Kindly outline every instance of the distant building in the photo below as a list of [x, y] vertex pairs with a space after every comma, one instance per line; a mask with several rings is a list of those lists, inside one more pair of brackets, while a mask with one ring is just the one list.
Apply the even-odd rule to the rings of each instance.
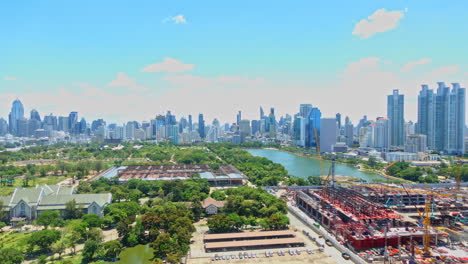
[[213, 215], [218, 214], [219, 211], [224, 207], [225, 201], [218, 201], [210, 197], [207, 197], [202, 203], [202, 207], [207, 215]]
[[321, 152], [331, 152], [333, 151], [332, 147], [337, 143], [338, 130], [336, 118], [322, 118], [320, 121], [320, 129], [321, 127], [320, 136], [320, 146]]
[[17, 136], [18, 134], [18, 121], [24, 118], [24, 109], [23, 105], [19, 99], [17, 99], [13, 102], [12, 106], [11, 111], [9, 115], [9, 125], [10, 133], [13, 135]]
[[417, 153], [399, 152], [388, 152], [386, 153], [385, 154], [385, 160], [390, 163], [396, 161], [408, 161], [406, 162], [412, 161], [416, 161], [421, 159]]
[[354, 143], [354, 127], [352, 123], [351, 122], [347, 116], [346, 118], [345, 127], [344, 132], [346, 144], [349, 146], [347, 147], [352, 147]]
[[374, 133], [374, 147], [379, 150], [382, 151], [386, 151], [390, 148], [391, 142], [391, 123], [389, 119], [381, 117], [378, 117], [375, 124]]
[[206, 137], [205, 130], [205, 122], [203, 116], [203, 114], [199, 114], [198, 123], [198, 131], [201, 138], [204, 139]]
[[103, 217], [103, 211], [105, 206], [109, 205], [112, 201], [112, 196], [110, 193], [100, 194], [75, 194], [75, 189], [72, 187], [66, 187], [58, 185], [41, 185], [34, 188], [16, 188], [12, 195], [8, 196], [1, 196], [0, 199], [3, 203], [3, 211], [6, 212], [10, 219], [19, 218], [23, 218], [27, 221], [31, 221], [37, 218], [38, 215], [45, 211], [57, 210], [63, 216], [66, 205], [70, 201], [75, 200], [78, 208], [81, 208], [85, 214], [90, 213]]
[[399, 94], [399, 90], [395, 89], [392, 95], [387, 96], [387, 116], [390, 120], [391, 126], [391, 146], [404, 146], [404, 95]]
[[408, 136], [406, 141], [405, 148], [405, 152], [417, 153], [420, 152], [426, 152], [427, 150], [427, 136], [422, 134], [414, 134]]

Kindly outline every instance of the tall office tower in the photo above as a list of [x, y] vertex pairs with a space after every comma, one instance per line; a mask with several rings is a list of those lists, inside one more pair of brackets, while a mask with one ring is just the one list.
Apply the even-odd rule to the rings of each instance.
[[26, 134], [28, 135], [26, 136], [34, 136], [37, 129], [41, 129], [41, 122], [36, 119], [31, 119], [27, 120], [27, 129], [28, 129]]
[[64, 117], [60, 116], [62, 117], [58, 117], [58, 130], [61, 131], [68, 132], [69, 130], [69, 126], [68, 126], [69, 124], [68, 117]]
[[76, 133], [76, 125], [78, 122], [78, 112], [74, 112], [76, 111], [72, 112], [71, 112], [68, 117], [68, 128], [71, 134], [72, 133]]
[[422, 89], [418, 96], [418, 119], [416, 127], [416, 133], [423, 134], [427, 136], [427, 144], [430, 149], [435, 149], [435, 114], [436, 98], [434, 93], [432, 89], [429, 89], [428, 85], [422, 85]]
[[276, 120], [273, 106], [270, 110], [270, 113], [268, 117], [268, 127], [269, 137], [272, 138], [276, 138]]
[[166, 118], [165, 117], [166, 125], [176, 125], [177, 123], [175, 115], [173, 115], [172, 116], [171, 111], [167, 111]]
[[251, 123], [252, 135], [258, 134], [256, 133], [260, 131], [260, 121], [258, 120], [252, 120]]
[[198, 130], [200, 137], [200, 138], [204, 139], [206, 137], [205, 134], [205, 122], [203, 116], [203, 114], [199, 114], [198, 123]]
[[404, 146], [404, 95], [399, 94], [398, 89], [394, 89], [392, 95], [387, 96], [387, 116], [390, 120], [391, 126], [391, 146]]
[[0, 136], [5, 136], [8, 132], [8, 123], [4, 118], [0, 118]]
[[305, 147], [306, 133], [306, 118], [302, 117], [299, 112], [299, 114], [295, 115], [294, 119], [293, 128], [293, 136], [294, 144], [298, 146]]
[[413, 134], [408, 136], [406, 141], [405, 148], [405, 152], [417, 153], [420, 152], [426, 152], [427, 150], [427, 136], [422, 134]]
[[92, 122], [91, 127], [91, 131], [93, 131], [93, 132], [97, 130], [102, 126], [106, 126], [106, 122], [102, 119], [98, 119], [93, 121]]
[[44, 116], [44, 128], [46, 131], [50, 131], [57, 130], [58, 128], [58, 121], [56, 116], [55, 116], [51, 113], [50, 115], [46, 116]]
[[240, 124], [241, 119], [242, 121], [242, 116], [241, 111], [238, 111], [238, 113], [236, 117], [236, 123], [239, 127]]
[[337, 112], [336, 117], [338, 127], [339, 131], [341, 128], [341, 115], [342, 114], [338, 113]]
[[464, 151], [464, 135], [466, 108], [466, 95], [465, 88], [461, 88], [458, 83], [453, 83], [451, 92], [449, 87], [445, 87], [444, 82], [439, 82], [436, 96], [435, 125], [435, 149], [443, 151], [452, 154], [459, 154], [463, 155]]
[[84, 134], [86, 131], [87, 127], [87, 123], [85, 119], [86, 118], [82, 118], [78, 124], [77, 125], [76, 134]]
[[135, 126], [135, 122], [133, 122], [129, 121], [124, 127], [125, 133], [125, 139], [133, 140], [135, 137], [135, 130], [138, 128]]
[[314, 131], [316, 130], [319, 137], [321, 134], [321, 122], [320, 124], [321, 116], [321, 112], [318, 108], [314, 107], [309, 111], [309, 112], [307, 117], [305, 117], [306, 127], [306, 131], [305, 140], [306, 148], [316, 148], [317, 144], [316, 143], [316, 136]]
[[390, 120], [386, 118], [382, 117], [378, 117], [376, 120], [374, 131], [374, 147], [379, 150], [382, 151], [387, 151], [389, 148], [391, 144], [391, 129]]
[[172, 143], [177, 144], [179, 143], [179, 132], [178, 134], [179, 129], [177, 125], [167, 125], [168, 129], [167, 130], [167, 139], [171, 141]]
[[179, 133], [185, 132], [184, 131], [188, 126], [188, 122], [186, 118], [184, 117], [182, 117], [179, 122]]
[[321, 152], [332, 152], [333, 150], [333, 145], [335, 145], [337, 141], [338, 131], [336, 118], [322, 118], [320, 121], [320, 146]]
[[265, 117], [264, 111], [262, 107], [260, 105], [260, 120], [264, 119]]
[[239, 129], [241, 135], [248, 136], [251, 134], [250, 120], [240, 120]]
[[33, 109], [32, 111], [31, 109], [30, 115], [30, 119], [32, 120], [36, 120], [40, 122], [41, 122], [41, 118], [37, 110]]
[[313, 107], [311, 104], [300, 104], [299, 115], [302, 117], [307, 118], [309, 114]]
[[13, 102], [12, 106], [11, 111], [9, 115], [9, 125], [10, 133], [15, 136], [18, 135], [18, 120], [24, 118], [24, 109], [23, 105], [19, 99], [17, 99]]
[[404, 132], [405, 142], [406, 144], [406, 139], [408, 136], [416, 133], [415, 131], [415, 127], [416, 127], [414, 123], [411, 121], [407, 121], [409, 122], [405, 122], [404, 127]]
[[346, 117], [345, 122], [344, 134], [346, 139], [346, 143], [348, 147], [352, 147], [354, 143], [354, 127], [349, 118], [350, 117]]
[[28, 126], [29, 124], [28, 119], [24, 118], [20, 118], [22, 119], [17, 120], [17, 136], [22, 137], [27, 137], [29, 132]]
[[192, 115], [188, 115], [188, 127], [190, 132], [193, 131], [193, 126]]

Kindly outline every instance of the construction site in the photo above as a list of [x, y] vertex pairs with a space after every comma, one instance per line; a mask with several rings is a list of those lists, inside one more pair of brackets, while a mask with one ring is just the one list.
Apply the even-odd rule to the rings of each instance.
[[368, 262], [382, 261], [388, 263], [403, 263], [398, 261], [413, 261], [413, 263], [468, 263], [468, 248], [465, 243], [468, 236], [468, 193], [466, 187], [462, 187], [458, 184], [449, 185], [437, 184], [372, 184], [348, 182], [336, 182], [334, 178], [334, 162], [332, 162], [327, 180], [323, 186], [288, 188], [287, 193], [284, 197], [314, 221], [316, 226], [324, 229], [341, 244]]
[[[468, 263], [468, 248], [466, 242], [468, 235], [468, 187], [466, 183], [462, 185], [460, 181], [459, 164], [455, 184], [390, 184], [387, 176], [387, 183], [376, 184], [335, 181], [335, 160], [333, 156], [329, 172], [322, 185], [305, 187], [299, 186], [287, 187], [287, 192], [281, 195], [293, 208], [297, 208], [305, 214], [303, 222], [309, 224], [311, 220], [317, 231], [324, 229], [330, 240], [334, 240], [335, 244], [330, 241], [329, 245], [346, 248], [366, 262], [397, 263]], [[386, 166], [386, 171], [396, 163], [394, 162]], [[317, 146], [317, 152], [320, 153], [320, 146]]]

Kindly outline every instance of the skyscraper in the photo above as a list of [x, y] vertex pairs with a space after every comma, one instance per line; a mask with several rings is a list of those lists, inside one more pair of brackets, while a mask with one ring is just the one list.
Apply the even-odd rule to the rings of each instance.
[[428, 89], [428, 85], [422, 85], [422, 89], [418, 96], [418, 119], [416, 127], [416, 132], [427, 136], [427, 144], [430, 149], [435, 149], [435, 95], [432, 89]]
[[32, 120], [36, 120], [40, 122], [41, 122], [41, 118], [37, 110], [33, 109], [32, 111], [31, 109], [30, 115], [30, 119]]
[[70, 113], [68, 117], [68, 128], [70, 132], [71, 133], [75, 133], [77, 132], [76, 125], [78, 122], [78, 112], [74, 112], [76, 111]]
[[391, 126], [391, 146], [404, 146], [404, 95], [399, 94], [399, 90], [395, 89], [392, 94], [387, 97], [387, 116], [390, 120]]
[[239, 126], [242, 119], [242, 116], [241, 111], [238, 111], [238, 113], [236, 117], [236, 124]]
[[262, 107], [260, 105], [260, 120], [264, 119], [265, 117], [264, 111]]
[[306, 118], [308, 117], [308, 115], [312, 109], [313, 108], [311, 104], [300, 104], [300, 108], [299, 113], [300, 116]]
[[188, 126], [190, 133], [193, 129], [192, 115], [188, 115]]
[[354, 143], [354, 127], [349, 118], [350, 117], [346, 117], [345, 125], [345, 129], [344, 136], [345, 134], [346, 143], [348, 147], [352, 147]]
[[333, 150], [333, 145], [335, 145], [337, 141], [338, 131], [336, 118], [322, 118], [320, 121], [320, 127], [321, 131], [320, 136], [320, 146], [321, 152], [332, 152]]
[[316, 138], [315, 133], [315, 129], [320, 137], [321, 133], [321, 121], [320, 123], [321, 117], [321, 112], [317, 107], [313, 107], [309, 112], [307, 117], [305, 117], [306, 127], [306, 135], [305, 140], [306, 148], [315, 148], [316, 146]]
[[203, 118], [203, 114], [199, 114], [198, 123], [198, 131], [201, 138], [204, 139], [206, 137], [205, 134], [205, 122]]
[[17, 99], [13, 102], [11, 111], [9, 115], [9, 125], [10, 133], [13, 135], [18, 135], [18, 122], [19, 120], [24, 118], [24, 109], [23, 105], [19, 99]]
[[452, 90], [446, 86], [444, 82], [437, 82], [438, 86], [436, 95], [427, 85], [423, 85], [418, 98], [418, 120], [416, 133], [427, 135], [427, 144], [430, 149], [433, 149], [451, 154], [463, 154], [465, 149], [463, 141], [465, 135], [464, 131], [466, 114], [466, 93], [465, 88], [461, 88], [458, 83], [452, 83]]
[[341, 128], [341, 115], [342, 114], [338, 113], [337, 112], [336, 117], [338, 127], [339, 131]]
[[379, 150], [382, 151], [387, 151], [389, 148], [391, 144], [391, 129], [390, 120], [386, 118], [382, 117], [378, 117], [375, 124], [374, 131], [374, 147]]

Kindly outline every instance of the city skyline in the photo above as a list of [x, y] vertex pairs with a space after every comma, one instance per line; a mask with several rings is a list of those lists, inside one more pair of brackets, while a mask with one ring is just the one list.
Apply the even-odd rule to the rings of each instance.
[[[149, 120], [157, 114], [172, 110], [180, 116], [203, 113], [204, 119], [210, 122], [215, 118], [230, 123], [236, 122], [235, 113], [240, 110], [244, 119], [257, 120], [259, 106], [266, 108], [275, 107], [277, 116], [295, 113], [298, 103], [309, 103], [321, 109], [323, 117], [332, 117], [338, 112], [348, 116], [356, 123], [364, 114], [373, 119], [386, 114], [386, 95], [396, 88], [405, 96], [405, 120], [417, 121], [417, 99], [421, 84], [433, 86], [439, 81], [460, 83], [462, 88], [468, 85], [468, 56], [461, 45], [451, 43], [450, 39], [457, 39], [457, 43], [464, 43], [467, 37], [460, 33], [466, 27], [462, 1], [456, 1], [448, 5], [434, 1], [378, 3], [371, 1], [363, 1], [357, 4], [339, 2], [341, 8], [335, 9], [336, 3], [318, 3], [298, 2], [286, 8], [285, 3], [248, 3], [249, 8], [241, 1], [229, 5], [183, 2], [177, 4], [141, 2], [139, 7], [129, 3], [114, 3], [110, 6], [104, 1], [89, 6], [85, 1], [79, 4], [52, 2], [47, 5], [13, 2], [2, 5], [0, 24], [7, 37], [0, 45], [0, 100], [7, 103], [0, 107], [0, 117], [8, 118], [10, 102], [19, 97], [28, 110], [36, 109], [42, 114], [68, 115], [69, 111], [77, 111], [89, 120], [103, 118], [111, 122], [123, 123], [129, 120]], [[448, 15], [439, 20], [441, 12]], [[100, 14], [105, 10], [106, 20]], [[427, 22], [437, 19], [437, 24]], [[237, 15], [241, 9], [243, 16]]]

